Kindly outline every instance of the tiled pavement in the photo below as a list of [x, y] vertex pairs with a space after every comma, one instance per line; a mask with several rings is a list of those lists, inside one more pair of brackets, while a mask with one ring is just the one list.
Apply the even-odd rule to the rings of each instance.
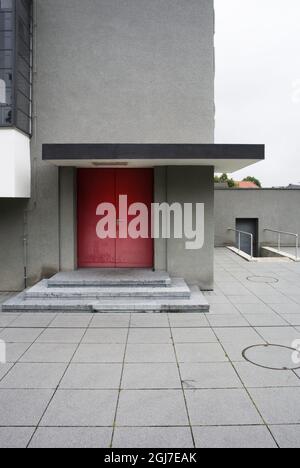
[[248, 263], [224, 249], [216, 249], [216, 290], [206, 294], [212, 305], [210, 314], [111, 314], [105, 315], [73, 314], [0, 314], [0, 339], [7, 343], [7, 364], [0, 366], [0, 447], [163, 447], [167, 448], [220, 447], [300, 447], [300, 371], [277, 371], [260, 368], [246, 362], [242, 355], [244, 349], [251, 346], [269, 343], [287, 346], [300, 337], [300, 263]]

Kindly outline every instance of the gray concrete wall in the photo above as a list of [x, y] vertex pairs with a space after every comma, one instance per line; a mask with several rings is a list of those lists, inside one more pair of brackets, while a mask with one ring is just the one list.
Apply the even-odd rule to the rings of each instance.
[[60, 168], [60, 246], [60, 269], [67, 271], [71, 271], [77, 268], [77, 187], [77, 172], [75, 168], [64, 168]]
[[0, 291], [18, 291], [24, 288], [24, 272], [23, 249], [24, 228], [23, 217], [24, 210], [26, 209], [27, 201], [16, 199], [17, 200], [0, 199]]
[[167, 201], [170, 205], [174, 203], [204, 203], [205, 207], [205, 236], [203, 249], [197, 250], [186, 250], [186, 238], [180, 239], [156, 240], [155, 268], [166, 270], [173, 276], [178, 277], [184, 277], [191, 285], [195, 284], [200, 286], [204, 290], [209, 290], [213, 289], [214, 236], [214, 184], [213, 179], [214, 171], [214, 167], [169, 167], [157, 169], [155, 175], [156, 182], [155, 201], [160, 202]]
[[[75, 234], [72, 230], [72, 215], [74, 208], [74, 197], [67, 191], [72, 189], [72, 173], [62, 172], [60, 180], [58, 169], [42, 161], [42, 143], [212, 143], [214, 136], [214, 19], [213, 0], [34, 0], [34, 108], [33, 135], [31, 147], [33, 172], [33, 193], [28, 216], [28, 269], [29, 285], [44, 277], [49, 277], [61, 268], [69, 270], [76, 261]], [[1, 222], [12, 235], [1, 234], [1, 262], [11, 272], [6, 276], [1, 270], [0, 289], [20, 289], [23, 264], [19, 236], [22, 232], [23, 214], [20, 206], [4, 201]]]
[[205, 143], [213, 142], [214, 134], [214, 19], [213, 0], [36, 0], [36, 60], [37, 74], [35, 86], [36, 107], [38, 123], [38, 140], [53, 143]]
[[[274, 190], [270, 189], [254, 190], [241, 189], [239, 190], [215, 190], [215, 246], [233, 245], [234, 241], [234, 234], [227, 231], [227, 227], [235, 227], [235, 222], [236, 218], [259, 218], [259, 242], [265, 244], [270, 245], [275, 244], [277, 240], [276, 235], [264, 233], [264, 229], [271, 229], [292, 232], [300, 234], [300, 190]], [[285, 245], [294, 245], [294, 239], [287, 237], [283, 239]]]

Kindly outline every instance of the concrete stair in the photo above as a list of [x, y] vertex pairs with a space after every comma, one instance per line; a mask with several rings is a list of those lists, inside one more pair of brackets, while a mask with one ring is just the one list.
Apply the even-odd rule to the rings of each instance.
[[144, 286], [159, 287], [166, 287], [171, 285], [171, 279], [167, 272], [154, 272], [153, 270], [143, 269], [81, 269], [70, 272], [60, 272], [48, 281], [48, 288], [75, 287], [94, 287], [98, 288], [109, 287], [132, 287], [136, 286], [140, 287]]
[[2, 311], [39, 312], [93, 312], [97, 313], [116, 312], [209, 312], [209, 304], [199, 288], [195, 287], [190, 289], [183, 279], [171, 279], [166, 272], [155, 272], [148, 270], [80, 270], [69, 273], [60, 273], [49, 280], [44, 280], [33, 287], [10, 299], [2, 307]]

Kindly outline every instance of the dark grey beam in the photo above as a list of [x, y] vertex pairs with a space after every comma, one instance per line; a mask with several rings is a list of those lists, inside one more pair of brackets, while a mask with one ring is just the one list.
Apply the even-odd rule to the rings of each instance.
[[259, 161], [265, 158], [265, 145], [245, 145], [239, 144], [235, 145], [227, 144], [43, 144], [43, 160], [58, 160], [136, 160], [168, 160], [173, 159], [208, 160], [213, 159], [217, 160], [236, 159], [255, 160]]

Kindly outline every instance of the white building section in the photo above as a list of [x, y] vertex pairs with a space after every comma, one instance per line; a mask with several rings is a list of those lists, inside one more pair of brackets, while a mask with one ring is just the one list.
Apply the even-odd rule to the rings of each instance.
[[30, 138], [15, 129], [0, 129], [0, 198], [30, 198], [31, 188], [31, 175], [30, 152]]

